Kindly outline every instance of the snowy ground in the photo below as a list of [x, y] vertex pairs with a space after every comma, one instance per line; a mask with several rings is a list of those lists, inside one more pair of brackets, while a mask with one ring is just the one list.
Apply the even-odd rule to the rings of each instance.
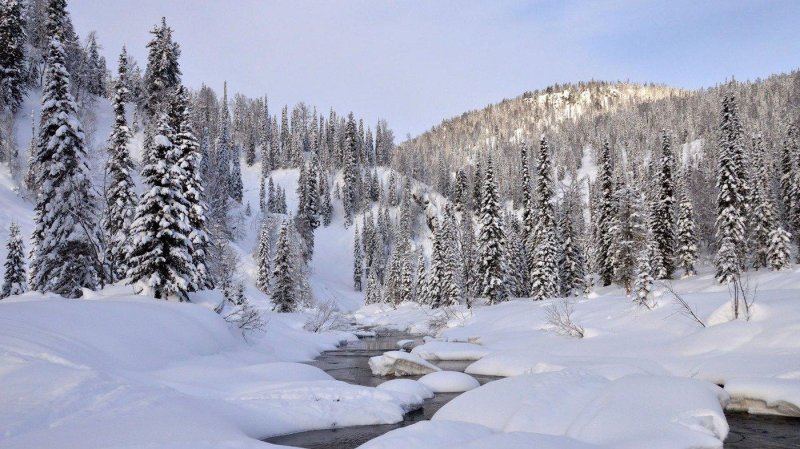
[[[639, 309], [616, 288], [601, 289], [589, 298], [575, 299], [573, 319], [586, 330], [582, 339], [559, 335], [547, 321], [546, 311], [555, 301], [535, 302], [519, 298], [496, 306], [442, 311], [434, 322], [447, 322], [436, 339], [414, 348], [412, 352], [429, 360], [475, 360], [465, 371], [473, 374], [511, 376], [462, 395], [436, 413], [433, 421], [394, 431], [364, 446], [368, 448], [432, 447], [555, 448], [579, 447], [638, 448], [720, 447], [728, 431], [723, 408], [800, 416], [800, 321], [800, 271], [796, 266], [792, 271], [748, 273], [748, 284], [757, 296], [750, 320], [732, 320], [727, 289], [716, 284], [711, 273], [673, 282], [674, 289], [689, 303], [706, 327], [685, 316], [670, 294], [659, 288], [658, 306], [653, 310]], [[362, 324], [422, 330], [431, 320], [433, 311], [408, 304], [395, 309], [378, 305], [366, 306], [354, 314]]]

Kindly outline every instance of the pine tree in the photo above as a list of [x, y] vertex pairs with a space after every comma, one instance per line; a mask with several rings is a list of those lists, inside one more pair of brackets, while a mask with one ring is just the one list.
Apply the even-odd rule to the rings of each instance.
[[[639, 305], [648, 308], [652, 308], [650, 301], [652, 292], [653, 282], [652, 269], [650, 263], [652, 256], [651, 251], [644, 249], [640, 253], [637, 259], [636, 272], [636, 279], [634, 283], [635, 302]], [[658, 247], [657, 243], [654, 247]]]
[[611, 233], [611, 228], [615, 215], [613, 204], [614, 187], [613, 170], [611, 160], [611, 151], [607, 139], [603, 145], [600, 160], [600, 172], [598, 176], [599, 194], [598, 215], [596, 224], [597, 230], [596, 257], [600, 277], [603, 286], [610, 285], [614, 277], [614, 267], [612, 263], [613, 259], [611, 249], [612, 240]]
[[232, 167], [229, 181], [230, 197], [236, 201], [236, 202], [241, 204], [243, 197], [243, 184], [241, 170], [241, 149], [239, 145], [234, 146], [234, 151], [232, 155]]
[[381, 303], [383, 302], [383, 296], [381, 286], [377, 276], [375, 270], [368, 270], [366, 291], [365, 294], [365, 305]]
[[123, 53], [119, 61], [119, 80], [117, 84], [113, 104], [115, 115], [115, 119], [108, 147], [109, 158], [106, 167], [106, 171], [109, 184], [106, 193], [106, 210], [104, 224], [106, 247], [106, 258], [109, 268], [109, 280], [114, 283], [124, 277], [127, 271], [127, 265], [126, 260], [130, 250], [130, 227], [134, 216], [137, 199], [131, 174], [134, 168], [128, 148], [131, 138], [131, 134], [126, 121], [124, 99], [128, 92], [126, 87], [121, 81], [125, 76], [127, 68], [127, 60]]
[[420, 304], [427, 304], [427, 294], [426, 263], [423, 252], [420, 250], [418, 254], [416, 269], [416, 273], [413, 296], [414, 301]]
[[360, 238], [358, 227], [356, 226], [354, 237], [354, 244], [353, 275], [354, 289], [357, 291], [362, 291], [363, 266], [362, 245], [361, 236]]
[[542, 136], [538, 158], [537, 175], [537, 185], [536, 189], [538, 205], [538, 218], [533, 236], [535, 245], [528, 247], [533, 249], [532, 257], [531, 284], [530, 294], [533, 299], [539, 300], [555, 296], [558, 288], [557, 269], [557, 264], [559, 257], [555, 233], [555, 221], [552, 200], [553, 195], [552, 174], [548, 144], [546, 138]]
[[264, 177], [260, 176], [259, 179], [259, 209], [262, 214], [267, 212], [266, 189]]
[[82, 84], [89, 93], [96, 96], [105, 96], [106, 92], [105, 78], [106, 76], [106, 61], [99, 53], [99, 47], [96, 41], [96, 33], [93, 31], [89, 33], [85, 59]]
[[625, 290], [626, 294], [630, 294], [635, 274], [637, 256], [642, 246], [647, 246], [647, 228], [643, 210], [643, 201], [641, 193], [633, 187], [622, 185], [615, 193], [613, 199], [614, 203], [613, 208], [617, 213], [611, 219], [608, 238], [609, 242], [609, 258], [608, 265], [613, 269], [614, 281], [622, 285]]
[[508, 281], [507, 288], [511, 297], [526, 297], [528, 293], [530, 282], [528, 267], [527, 256], [523, 239], [518, 230], [521, 226], [515, 221], [519, 221], [511, 214], [507, 214], [504, 224], [505, 224], [504, 230], [507, 242], [508, 266]]
[[322, 173], [320, 175], [320, 180], [319, 184], [320, 188], [320, 214], [322, 218], [322, 224], [326, 227], [331, 224], [333, 216], [333, 207], [330, 190], [330, 187], [327, 181], [323, 179]]
[[36, 184], [40, 186], [35, 209], [35, 224], [31, 268], [31, 288], [38, 291], [50, 291], [69, 297], [78, 297], [82, 295], [82, 288], [96, 289], [101, 271], [97, 242], [99, 238], [96, 222], [95, 198], [92, 192], [88, 166], [85, 161], [86, 155], [83, 131], [76, 117], [76, 106], [69, 92], [69, 75], [64, 65], [64, 48], [55, 34], [50, 42], [47, 61], [36, 163], [38, 167]]
[[696, 274], [695, 269], [695, 264], [697, 261], [697, 241], [695, 233], [694, 212], [693, 206], [686, 190], [685, 185], [681, 187], [679, 195], [679, 209], [677, 225], [677, 242], [676, 249], [677, 267], [682, 269], [684, 273], [684, 277]]
[[440, 223], [435, 227], [431, 268], [430, 288], [431, 300], [431, 306], [434, 308], [457, 305], [459, 302], [460, 294], [452, 264], [449, 261], [449, 257], [447, 247], [447, 233], [444, 226]]
[[559, 226], [561, 231], [562, 240], [561, 243], [561, 257], [559, 261], [559, 289], [561, 296], [565, 297], [582, 292], [585, 287], [585, 274], [584, 259], [580, 243], [578, 242], [577, 233], [573, 224], [571, 207], [570, 203], [566, 203], [562, 212]]
[[769, 176], [766, 165], [764, 144], [761, 135], [755, 135], [753, 141], [754, 159], [753, 163], [756, 176], [753, 183], [751, 202], [753, 209], [753, 213], [749, 215], [749, 228], [751, 235], [751, 254], [753, 268], [758, 269], [762, 267], [766, 267], [771, 240], [770, 236], [773, 230], [780, 226], [768, 186]]
[[780, 270], [790, 266], [790, 247], [791, 235], [781, 227], [779, 225], [777, 228], [772, 230], [769, 235], [770, 241], [767, 256], [767, 264], [771, 270]]
[[495, 304], [506, 300], [508, 294], [505, 288], [505, 269], [504, 265], [505, 249], [505, 237], [503, 233], [501, 222], [500, 209], [491, 161], [488, 161], [486, 169], [485, 178], [483, 182], [483, 194], [480, 206], [481, 217], [480, 221], [481, 227], [478, 239], [479, 251], [479, 264], [477, 268], [481, 295], [488, 298], [489, 304]]
[[183, 86], [178, 86], [172, 100], [170, 114], [173, 128], [177, 133], [173, 144], [179, 152], [178, 166], [183, 175], [179, 182], [182, 195], [188, 203], [188, 222], [191, 229], [189, 237], [192, 243], [190, 253], [192, 260], [194, 279], [188, 291], [195, 291], [214, 288], [214, 283], [210, 274], [207, 262], [208, 254], [211, 244], [207, 229], [207, 213], [208, 209], [205, 199], [203, 181], [200, 172], [202, 161], [202, 155], [197, 141], [191, 128], [188, 93]]
[[183, 194], [181, 179], [185, 174], [179, 164], [182, 150], [173, 143], [176, 139], [175, 131], [169, 126], [169, 120], [165, 113], [158, 118], [158, 134], [152, 139], [151, 148], [147, 150], [151, 156], [150, 161], [142, 170], [142, 177], [148, 188], [139, 201], [132, 226], [132, 245], [127, 276], [138, 292], [162, 299], [188, 301], [187, 291], [191, 289], [197, 277], [192, 257], [191, 226], [188, 219], [190, 204]]
[[[536, 226], [536, 218], [531, 190], [531, 182], [527, 146], [524, 142], [521, 146], [521, 157], [520, 157], [522, 185], [523, 231], [522, 236], [527, 244], [533, 233]], [[528, 271], [532, 270], [533, 257], [533, 251], [536, 249], [531, 247], [529, 251], [526, 247], [526, 258], [528, 261]]]
[[296, 310], [298, 303], [296, 287], [296, 279], [292, 276], [296, 270], [293, 266], [292, 254], [289, 225], [288, 223], [284, 223], [281, 228], [278, 238], [276, 252], [273, 264], [274, 268], [273, 273], [273, 287], [272, 294], [273, 310], [281, 313], [292, 312]]
[[654, 238], [661, 257], [661, 265], [664, 270], [663, 274], [665, 279], [671, 278], [675, 268], [674, 263], [674, 185], [672, 177], [672, 172], [674, 164], [674, 157], [672, 152], [670, 135], [662, 129], [662, 143], [661, 164], [658, 183], [658, 196], [653, 217], [653, 228]]
[[271, 238], [271, 231], [267, 221], [265, 220], [262, 224], [259, 236], [259, 240], [257, 252], [257, 260], [258, 270], [256, 284], [257, 288], [262, 292], [267, 293], [270, 287], [270, 268], [271, 258], [270, 254]]
[[745, 231], [743, 216], [745, 198], [743, 194], [742, 181], [739, 176], [741, 169], [739, 165], [741, 158], [739, 154], [742, 150], [735, 100], [730, 96], [725, 96], [722, 105], [722, 116], [720, 128], [717, 186], [718, 190], [717, 205], [716, 236], [719, 248], [715, 259], [716, 271], [716, 279], [721, 283], [727, 283], [733, 281], [740, 272], [742, 263], [739, 250], [744, 241]]
[[144, 87], [146, 96], [144, 108], [150, 118], [155, 116], [161, 105], [180, 84], [181, 72], [178, 61], [180, 54], [180, 46], [172, 40], [172, 29], [167, 26], [165, 19], [163, 16], [160, 26], [155, 26], [151, 32], [153, 36], [147, 45], [148, 51], [148, 62], [144, 77]]
[[800, 142], [797, 140], [800, 133], [795, 125], [790, 125], [787, 131], [787, 136], [782, 147], [780, 166], [781, 174], [780, 181], [783, 218], [784, 223], [797, 231], [796, 221], [798, 206], [796, 202], [800, 188], [797, 184], [798, 179], [797, 174], [796, 159], [799, 152], [800, 154]]
[[5, 263], [4, 280], [0, 294], [0, 299], [13, 295], [23, 294], [27, 290], [26, 275], [23, 242], [19, 227], [16, 222], [12, 222], [9, 229], [9, 238], [6, 245], [7, 251]]
[[26, 59], [25, 50], [26, 46], [25, 25], [22, 12], [22, 7], [18, 0], [0, 0], [0, 110], [5, 109], [15, 113], [22, 104], [26, 85]]
[[344, 182], [342, 194], [342, 200], [345, 213], [345, 227], [352, 225], [353, 216], [357, 211], [358, 198], [357, 195], [357, 142], [356, 125], [352, 113], [349, 113], [345, 131], [345, 142], [344, 149], [345, 153], [344, 168]]

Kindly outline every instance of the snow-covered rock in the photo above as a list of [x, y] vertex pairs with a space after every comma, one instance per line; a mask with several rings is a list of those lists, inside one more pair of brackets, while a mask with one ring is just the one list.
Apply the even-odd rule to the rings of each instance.
[[467, 374], [455, 371], [441, 371], [428, 374], [420, 378], [418, 382], [424, 385], [430, 389], [435, 393], [455, 393], [468, 391], [479, 387], [480, 383], [473, 377]]
[[720, 387], [703, 381], [660, 376], [634, 375], [613, 380], [578, 370], [565, 370], [554, 373], [523, 375], [492, 382], [458, 396], [439, 410], [430, 423], [423, 423], [390, 432], [362, 446], [367, 449], [422, 448], [471, 448], [518, 449], [531, 447], [561, 449], [565, 448], [656, 449], [720, 448], [729, 430], [722, 410], [728, 396]]
[[421, 382], [410, 379], [393, 379], [379, 385], [377, 388], [383, 391], [391, 391], [413, 395], [421, 399], [428, 399], [434, 397], [434, 392], [427, 386]]
[[458, 360], [478, 360], [492, 351], [477, 344], [460, 342], [429, 341], [424, 344], [416, 347], [411, 352], [416, 354], [427, 360], [445, 360], [449, 361]]
[[756, 414], [773, 414], [787, 416], [800, 417], [800, 379], [777, 379], [735, 378], [728, 381], [724, 387], [731, 397], [728, 409], [738, 411], [745, 411]]
[[371, 357], [369, 361], [369, 365], [374, 375], [382, 376], [409, 376], [424, 375], [441, 370], [417, 355], [401, 351], [387, 351], [383, 355]]
[[415, 342], [414, 340], [406, 339], [402, 340], [399, 340], [397, 343], [398, 348], [405, 351], [410, 351], [414, 348]]

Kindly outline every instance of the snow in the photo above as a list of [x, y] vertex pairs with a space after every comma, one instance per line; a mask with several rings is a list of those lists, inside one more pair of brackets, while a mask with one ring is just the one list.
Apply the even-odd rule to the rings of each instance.
[[392, 391], [412, 395], [422, 399], [428, 399], [434, 397], [434, 391], [423, 383], [409, 379], [394, 379], [383, 383], [378, 386], [377, 389], [385, 391]]
[[369, 365], [374, 375], [385, 376], [410, 376], [423, 375], [441, 370], [417, 355], [401, 351], [388, 351], [382, 355], [369, 358]]
[[[474, 447], [487, 447], [487, 435], [494, 448], [540, 447], [524, 445], [541, 440], [544, 447], [564, 448], [568, 447], [647, 448], [718, 448], [729, 431], [722, 411], [728, 396], [721, 388], [703, 381], [670, 377], [634, 375], [612, 380], [578, 370], [566, 370], [554, 373], [522, 375], [492, 382], [458, 396], [439, 410], [430, 423], [419, 424], [391, 432], [368, 443], [364, 448], [449, 447], [469, 443]], [[415, 441], [435, 441], [435, 445], [415, 445]]]
[[422, 345], [414, 347], [411, 352], [418, 355], [427, 360], [445, 360], [449, 361], [456, 360], [478, 360], [491, 352], [491, 351], [479, 345], [463, 342], [453, 342], [431, 341]]
[[418, 382], [424, 385], [430, 389], [435, 393], [458, 393], [468, 391], [479, 387], [480, 383], [472, 376], [460, 372], [452, 371], [441, 371], [428, 374], [420, 378]]
[[353, 385], [334, 380], [318, 368], [292, 362], [309, 359], [347, 338], [343, 333], [313, 334], [301, 330], [305, 315], [268, 313], [266, 333], [250, 335], [247, 340], [204, 304], [213, 305], [211, 298], [197, 298], [201, 304], [173, 303], [132, 295], [130, 287], [112, 287], [102, 292], [93, 292], [84, 300], [69, 300], [32, 293], [0, 300], [0, 422], [4, 423], [0, 439], [4, 448], [54, 447], [69, 448], [107, 448], [146, 445], [150, 447], [255, 447], [259, 438], [285, 433], [339, 426], [391, 423], [401, 421], [404, 413], [421, 405], [420, 397], [391, 391]]

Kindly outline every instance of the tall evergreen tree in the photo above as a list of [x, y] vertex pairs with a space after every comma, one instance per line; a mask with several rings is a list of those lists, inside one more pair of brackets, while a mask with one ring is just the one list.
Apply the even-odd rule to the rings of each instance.
[[664, 271], [665, 278], [671, 278], [674, 271], [674, 210], [675, 196], [672, 172], [674, 165], [674, 158], [671, 146], [671, 139], [666, 130], [662, 130], [662, 140], [659, 177], [658, 182], [658, 196], [653, 217], [653, 236], [661, 257], [661, 265]]
[[127, 68], [127, 59], [123, 53], [119, 60], [119, 80], [116, 85], [116, 90], [113, 102], [115, 117], [108, 149], [109, 157], [106, 167], [107, 178], [109, 182], [106, 192], [106, 211], [103, 224], [105, 233], [106, 251], [106, 259], [109, 270], [109, 281], [115, 282], [123, 278], [127, 272], [127, 265], [126, 260], [130, 250], [130, 227], [134, 216], [137, 198], [131, 174], [134, 168], [128, 149], [131, 137], [125, 114], [125, 98], [128, 92], [127, 88], [123, 82]]
[[0, 110], [5, 108], [15, 113], [22, 103], [26, 85], [26, 59], [25, 50], [26, 46], [25, 25], [21, 6], [19, 0], [0, 0]]
[[159, 110], [163, 102], [171, 96], [180, 83], [181, 72], [178, 60], [181, 52], [178, 44], [172, 40], [172, 29], [166, 25], [166, 19], [162, 17], [160, 26], [156, 26], [151, 30], [152, 38], [147, 44], [148, 52], [148, 62], [144, 77], [145, 102], [144, 108], [150, 118], [154, 117]]
[[741, 130], [739, 126], [735, 101], [733, 97], [726, 95], [723, 100], [719, 133], [719, 149], [717, 181], [718, 194], [717, 205], [716, 235], [718, 246], [718, 251], [715, 259], [716, 271], [716, 279], [722, 283], [732, 282], [740, 272], [742, 263], [739, 249], [744, 242], [745, 232], [745, 226], [743, 216], [745, 198], [743, 194], [742, 181], [739, 176], [742, 169], [739, 165], [741, 158], [740, 154], [743, 150], [741, 143]]
[[273, 304], [273, 310], [277, 312], [291, 312], [295, 311], [298, 305], [298, 301], [296, 287], [296, 280], [293, 275], [296, 269], [293, 264], [290, 236], [289, 223], [284, 223], [281, 228], [278, 238], [276, 252], [274, 260], [272, 300]]
[[780, 270], [790, 266], [790, 245], [791, 235], [781, 227], [779, 226], [770, 232], [770, 241], [767, 254], [767, 264], [771, 270]]
[[259, 290], [265, 293], [269, 292], [270, 284], [270, 270], [271, 266], [270, 243], [271, 232], [267, 221], [265, 220], [261, 226], [257, 251], [257, 259], [258, 269], [256, 285]]
[[357, 292], [362, 290], [363, 267], [362, 243], [358, 228], [356, 225], [354, 236], [354, 239], [353, 278], [354, 288]]
[[559, 263], [559, 290], [561, 295], [565, 297], [582, 292], [585, 286], [585, 270], [583, 253], [573, 221], [572, 216], [572, 206], [569, 202], [565, 202], [561, 216], [559, 226], [561, 233], [561, 247]]
[[6, 246], [7, 251], [6, 258], [4, 265], [4, 280], [0, 294], [0, 299], [10, 296], [24, 293], [27, 289], [26, 275], [23, 242], [19, 227], [16, 222], [12, 222], [9, 229], [9, 237]]
[[95, 198], [92, 190], [88, 167], [85, 161], [86, 155], [84, 133], [76, 116], [76, 106], [69, 92], [69, 75], [64, 64], [64, 48], [55, 33], [50, 42], [47, 60], [36, 162], [38, 167], [36, 184], [40, 187], [36, 202], [31, 271], [31, 287], [38, 291], [50, 291], [69, 297], [78, 297], [82, 295], [82, 288], [92, 289], [97, 286], [101, 271], [97, 244], [98, 238]]
[[508, 295], [505, 286], [505, 268], [504, 264], [505, 250], [505, 239], [502, 228], [499, 202], [496, 187], [491, 159], [487, 164], [485, 178], [482, 183], [483, 187], [483, 194], [480, 206], [480, 222], [481, 226], [478, 241], [479, 249], [478, 278], [480, 294], [488, 299], [490, 304], [495, 304], [506, 300]]
[[[697, 260], [697, 239], [695, 233], [694, 210], [692, 203], [684, 184], [682, 183], [679, 193], [679, 208], [677, 224], [677, 238], [676, 251], [677, 267], [683, 270], [683, 276], [690, 276], [696, 274], [695, 267]], [[685, 176], [680, 177], [683, 180]]]
[[532, 257], [531, 284], [530, 294], [535, 300], [539, 300], [555, 296], [558, 288], [557, 270], [559, 257], [555, 232], [555, 220], [552, 202], [553, 195], [552, 172], [550, 161], [549, 147], [546, 138], [542, 136], [538, 158], [536, 189], [537, 199], [538, 218], [535, 229], [530, 237], [534, 243], [528, 246], [533, 249]]
[[158, 120], [158, 134], [153, 138], [149, 149], [150, 161], [142, 170], [142, 176], [148, 188], [142, 196], [136, 209], [135, 218], [132, 224], [132, 245], [127, 276], [138, 292], [162, 299], [188, 301], [187, 291], [191, 290], [197, 277], [192, 257], [191, 226], [188, 219], [190, 205], [183, 193], [182, 179], [185, 175], [179, 164], [182, 150], [173, 143], [176, 139], [175, 131], [169, 126], [169, 117], [163, 113]]
[[354, 215], [357, 211], [358, 198], [357, 193], [357, 179], [358, 175], [357, 166], [357, 133], [355, 120], [352, 113], [349, 113], [345, 131], [345, 142], [344, 149], [345, 153], [344, 168], [344, 183], [342, 193], [342, 200], [345, 213], [345, 225], [348, 226], [352, 225]]
[[596, 227], [597, 227], [596, 258], [600, 278], [603, 286], [610, 285], [614, 277], [614, 268], [612, 264], [611, 243], [611, 228], [615, 215], [613, 204], [614, 186], [613, 169], [611, 159], [611, 150], [607, 139], [603, 145], [600, 157], [600, 171], [598, 177], [599, 192], [597, 196], [599, 200]]
[[192, 244], [190, 251], [192, 260], [194, 279], [188, 291], [194, 291], [214, 288], [214, 284], [207, 262], [211, 244], [207, 228], [207, 216], [208, 208], [206, 204], [202, 177], [200, 173], [202, 162], [202, 156], [198, 143], [191, 127], [188, 93], [183, 86], [179, 86], [173, 96], [170, 113], [170, 120], [176, 132], [174, 144], [179, 153], [177, 163], [183, 177], [179, 180], [183, 198], [188, 202], [188, 222], [191, 228], [190, 237]]
[[[649, 248], [641, 250], [637, 258], [636, 273], [636, 279], [634, 283], [634, 302], [641, 306], [651, 308], [651, 303], [650, 305], [653, 284], [652, 267], [651, 269], [650, 261], [653, 257]], [[658, 243], [652, 247], [658, 249]]]

